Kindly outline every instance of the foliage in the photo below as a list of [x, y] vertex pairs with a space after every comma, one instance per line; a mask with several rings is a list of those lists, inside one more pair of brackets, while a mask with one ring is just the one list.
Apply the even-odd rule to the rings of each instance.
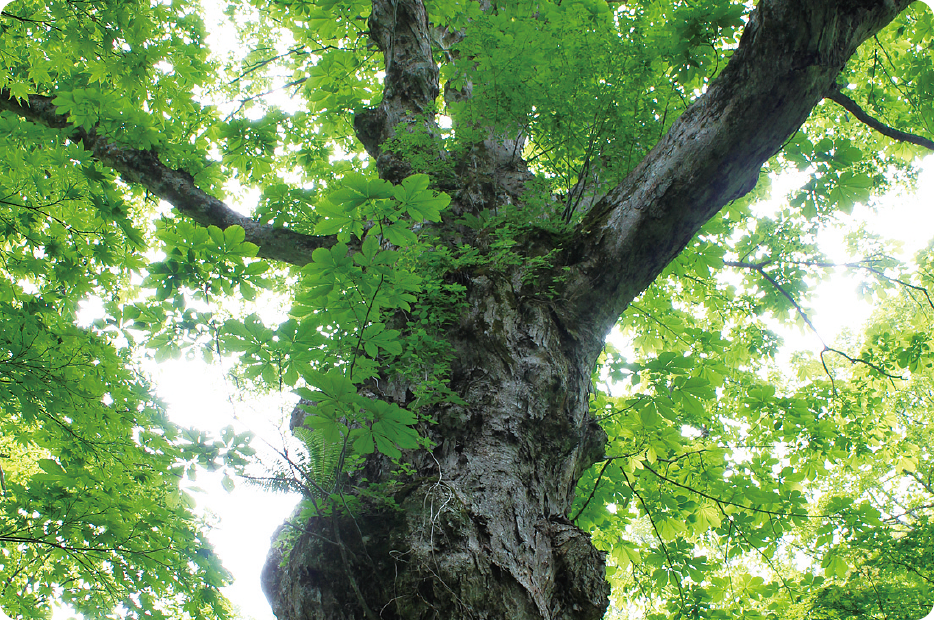
[[[127, 350], [100, 331], [76, 326], [82, 303], [91, 296], [111, 300], [116, 316], [129, 320], [142, 315], [126, 302], [134, 293], [129, 280], [142, 271], [151, 234], [146, 225], [151, 208], [123, 192], [110, 171], [95, 163], [82, 147], [62, 144], [60, 131], [25, 125], [6, 114], [0, 116], [0, 227], [0, 319], [3, 325], [0, 347], [0, 604], [11, 617], [46, 618], [53, 603], [63, 603], [88, 617], [227, 617], [231, 610], [218, 590], [231, 579], [212, 550], [183, 481], [200, 467], [241, 467], [250, 453], [247, 438], [228, 430], [218, 439], [172, 425]], [[114, 139], [153, 147], [175, 143], [163, 152], [177, 161], [186, 158], [199, 110], [191, 106], [189, 88], [206, 67], [200, 45], [200, 20], [180, 20], [170, 6], [16, 3], [16, 16], [4, 11], [0, 23], [4, 87], [15, 93], [55, 90], [62, 105], [80, 125], [106, 127]], [[153, 66], [173, 50], [179, 50], [172, 80]], [[183, 126], [166, 120], [184, 115], [194, 123]]]
[[[384, 146], [410, 162], [414, 172], [396, 185], [380, 179], [354, 133], [353, 116], [381, 102], [384, 60], [368, 46], [365, 0], [305, 0], [230, 4], [217, 25], [238, 38], [238, 46], [210, 53], [201, 7], [181, 2], [15, 1], [0, 15], [0, 91], [12, 102], [47, 94], [70, 125], [54, 128], [7, 112], [0, 114], [0, 477], [0, 606], [13, 616], [44, 617], [54, 601], [91, 616], [224, 617], [230, 613], [218, 590], [229, 578], [215, 558], [181, 481], [200, 467], [238, 469], [251, 453], [247, 437], [226, 429], [219, 439], [172, 425], [135, 364], [141, 351], [158, 361], [183, 355], [236, 360], [235, 372], [267, 390], [293, 392], [302, 399], [295, 431], [302, 449], [276, 482], [299, 487], [320, 511], [370, 454], [398, 464], [404, 452], [425, 448], [429, 405], [458, 402], [448, 387], [450, 351], [444, 336], [463, 309], [464, 284], [477, 275], [519, 273], [516, 284], [562, 277], [554, 254], [523, 251], [537, 235], [562, 240], [587, 209], [585, 194], [599, 195], [625, 178], [728, 63], [746, 20], [746, 2], [649, 1], [617, 5], [596, 0], [479, 5], [440, 0], [428, 3], [445, 94], [433, 103], [452, 126], [401, 132]], [[838, 267], [821, 254], [817, 235], [890, 187], [911, 186], [921, 148], [877, 135], [826, 100], [766, 167], [772, 176], [799, 171], [807, 178], [776, 206], [766, 207], [769, 179], [716, 215], [619, 320], [622, 345], [608, 344], [593, 377], [592, 410], [609, 436], [605, 460], [584, 475], [570, 516], [607, 552], [615, 618], [917, 617], [931, 602], [932, 403], [931, 252], [906, 266], [891, 257], [889, 244], [861, 228], [848, 235], [852, 261], [841, 268], [862, 276], [864, 293], [882, 308], [862, 335], [792, 360], [793, 376], [781, 369], [778, 326], [812, 328], [806, 299]], [[934, 133], [934, 21], [918, 2], [859, 50], [841, 75], [841, 87], [891, 127]], [[152, 156], [189, 176], [209, 197], [234, 199], [254, 189], [259, 200], [244, 225], [201, 225], [160, 209], [145, 189], [120, 179], [75, 138], [77, 127]], [[456, 177], [470, 178], [470, 152], [483, 140], [507, 138], [519, 129], [526, 139], [520, 150], [534, 176], [521, 204], [450, 214]], [[286, 267], [261, 260], [246, 228], [254, 224], [334, 241], [315, 248], [306, 264]], [[81, 303], [103, 299], [107, 315], [91, 327], [78, 327]], [[257, 307], [272, 295], [285, 299], [289, 316], [272, 320]], [[453, 238], [437, 235], [433, 224], [452, 221]], [[389, 394], [405, 378], [413, 393]]]
[[[217, 590], [229, 579], [204, 536], [202, 524], [192, 512], [193, 500], [179, 485], [188, 463], [210, 462], [216, 457], [241, 458], [233, 436], [212, 451], [201, 439], [172, 425], [166, 418], [162, 406], [149, 395], [149, 386], [127, 367], [126, 360], [99, 336], [74, 326], [74, 318], [41, 304], [41, 296], [21, 293], [2, 304], [4, 330], [0, 346], [3, 373], [0, 388], [2, 406], [0, 528], [3, 608], [16, 617], [44, 617], [50, 601], [59, 600], [79, 612], [95, 617], [119, 606], [121, 617], [188, 615], [193, 618], [228, 616], [227, 606]], [[64, 287], [70, 283], [63, 278], [52, 283]]]
[[400, 330], [390, 329], [392, 313], [399, 311], [410, 312], [417, 293], [422, 292], [422, 278], [407, 267], [399, 250], [380, 247], [384, 242], [403, 249], [417, 243], [410, 224], [440, 220], [440, 213], [450, 199], [428, 189], [429, 177], [417, 174], [395, 187], [384, 181], [359, 177], [345, 177], [343, 187], [330, 195], [317, 211], [324, 217], [317, 227], [320, 234], [338, 233], [338, 238], [350, 241], [350, 233], [360, 241], [359, 251], [350, 256], [343, 240], [331, 248], [314, 250], [313, 261], [302, 269], [302, 278], [291, 313], [298, 321], [295, 329], [310, 336], [289, 354], [292, 373], [283, 379], [289, 385], [297, 384], [299, 374], [306, 384], [295, 392], [314, 406], [307, 406], [303, 425], [320, 433], [325, 443], [343, 443], [342, 460], [350, 453], [356, 458], [376, 451], [397, 458], [401, 449], [414, 449], [421, 445], [413, 428], [418, 416], [394, 403], [361, 395], [357, 386], [378, 378], [380, 365], [391, 365], [404, 351]]
[[[773, 334], [753, 323], [742, 329], [698, 329], [697, 320], [709, 326], [724, 309], [695, 307], [692, 312], [647, 313], [673, 297], [652, 292], [666, 284], [660, 280], [623, 319], [639, 346], [630, 362], [608, 345], [602, 379], [629, 386], [621, 396], [598, 392], [592, 404], [612, 438], [606, 462], [582, 481], [578, 517], [610, 552], [609, 574], [620, 590], [620, 617], [638, 609], [629, 601], [642, 599], [647, 617], [700, 613], [710, 617], [785, 617], [793, 607], [806, 617], [921, 617], [929, 608], [930, 593], [925, 541], [930, 514], [929, 395], [933, 307], [922, 286], [931, 286], [926, 275], [910, 287], [887, 292], [888, 306], [875, 317], [864, 337], [846, 344], [861, 354], [843, 359], [829, 347], [816, 358], [799, 354], [797, 377], [775, 372]], [[742, 306], [747, 303], [735, 288], [709, 282], [721, 302]], [[691, 299], [682, 289], [678, 302]], [[657, 329], [639, 323], [657, 321]], [[705, 294], [704, 305], [716, 298]]]

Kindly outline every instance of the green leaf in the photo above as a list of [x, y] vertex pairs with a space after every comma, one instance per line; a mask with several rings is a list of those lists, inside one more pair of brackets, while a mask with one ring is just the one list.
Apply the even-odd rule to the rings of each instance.
[[451, 199], [448, 195], [435, 192], [428, 189], [430, 180], [428, 175], [419, 174], [410, 176], [403, 180], [401, 184], [393, 188], [393, 194], [403, 210], [416, 222], [430, 221], [441, 222], [440, 214], [449, 204]]
[[386, 181], [379, 179], [369, 179], [361, 175], [353, 174], [345, 177], [342, 181], [342, 187], [329, 195], [329, 201], [333, 204], [342, 208], [346, 211], [351, 211], [359, 207], [368, 201], [388, 198], [392, 196], [392, 185]]
[[869, 199], [873, 185], [872, 179], [867, 175], [846, 171], [837, 180], [830, 192], [829, 200], [845, 213], [850, 214], [856, 203], [864, 203]]

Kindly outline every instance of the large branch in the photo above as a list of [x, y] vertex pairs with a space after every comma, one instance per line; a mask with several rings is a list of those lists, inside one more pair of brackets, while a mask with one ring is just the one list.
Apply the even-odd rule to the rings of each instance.
[[704, 94], [687, 109], [637, 168], [593, 207], [579, 227], [568, 251], [569, 274], [562, 291], [567, 300], [558, 310], [567, 329], [579, 339], [597, 347], [630, 301], [643, 291], [686, 246], [700, 228], [726, 204], [750, 191], [756, 184], [760, 168], [806, 120], [813, 107], [830, 91], [840, 70], [861, 43], [881, 29], [910, 4], [911, 0], [761, 0], [752, 14], [730, 63]]
[[[432, 52], [432, 39], [443, 40], [445, 48], [453, 47], [466, 35], [431, 25], [424, 0], [371, 0], [372, 11], [368, 21], [370, 41], [382, 52], [385, 69], [383, 95], [377, 107], [357, 113], [354, 119], [354, 132], [376, 164], [377, 171], [382, 179], [397, 183], [413, 172], [409, 160], [385, 147], [386, 142], [402, 131], [423, 131], [436, 136], [440, 133], [436, 120], [436, 99], [439, 94], [439, 69]], [[526, 139], [523, 127], [475, 127], [483, 137], [470, 147], [470, 158], [473, 180], [458, 179], [457, 192], [478, 202], [484, 201], [490, 188], [494, 202], [510, 204], [520, 200], [527, 182], [533, 177], [521, 155]], [[457, 156], [443, 151], [439, 144], [429, 141], [420, 156], [441, 159]], [[469, 82], [458, 92], [448, 87], [445, 96], [448, 101], [469, 99], [472, 87]], [[486, 11], [492, 9], [489, 0], [478, 0], [479, 9]]]
[[68, 139], [83, 146], [100, 162], [118, 172], [125, 182], [140, 185], [156, 196], [168, 202], [183, 215], [205, 226], [214, 225], [222, 229], [235, 225], [242, 226], [246, 233], [246, 240], [259, 246], [258, 256], [300, 266], [310, 262], [313, 250], [320, 247], [329, 247], [335, 243], [334, 237], [320, 237], [302, 234], [292, 230], [261, 224], [233, 210], [222, 201], [201, 190], [187, 172], [171, 169], [160, 161], [154, 152], [135, 149], [114, 143], [92, 131], [70, 124], [67, 117], [58, 113], [50, 97], [32, 94], [26, 100], [18, 101], [6, 90], [0, 90], [0, 111], [7, 111], [34, 123], [66, 131]]

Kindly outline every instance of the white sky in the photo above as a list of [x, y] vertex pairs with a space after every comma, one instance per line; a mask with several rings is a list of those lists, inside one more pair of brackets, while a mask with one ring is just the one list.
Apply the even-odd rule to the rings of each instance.
[[[252, 617], [258, 620], [273, 620], [273, 616], [260, 587], [260, 575], [274, 530], [287, 518], [300, 498], [296, 495], [268, 492], [237, 479], [234, 492], [228, 493], [222, 488], [220, 471], [213, 474], [200, 474], [194, 484], [204, 489], [205, 493], [192, 493], [201, 508], [213, 514], [217, 525], [208, 535], [225, 566], [237, 580], [224, 591], [232, 602], [240, 607], [244, 617]], [[233, 423], [239, 433], [249, 429], [258, 435], [251, 444], [261, 453], [269, 453], [264, 441], [276, 447], [281, 446], [280, 428], [284, 425], [287, 433], [287, 422], [282, 421], [282, 401], [277, 398], [251, 402], [239, 402], [237, 388], [226, 380], [223, 369], [200, 362], [179, 360], [160, 364], [155, 370], [154, 379], [158, 393], [167, 403], [170, 417], [176, 424], [214, 431]], [[271, 465], [271, 455], [264, 464]]]
[[[875, 211], [858, 204], [852, 215], [853, 222], [865, 221], [868, 229], [888, 239], [897, 240], [902, 243], [901, 252], [895, 255], [901, 260], [910, 263], [917, 252], [927, 246], [934, 237], [934, 155], [928, 155], [924, 161], [916, 194], [896, 193], [882, 198], [880, 207]], [[856, 293], [858, 281], [855, 277], [839, 275], [821, 284], [813, 303], [814, 312], [810, 318], [824, 340], [830, 344], [845, 327], [856, 331], [868, 319], [873, 309], [869, 303], [859, 298]], [[861, 256], [847, 256], [843, 243], [843, 231], [835, 229], [823, 232], [819, 238], [822, 249], [833, 262], [857, 261]], [[789, 346], [819, 351], [823, 347], [813, 334], [801, 334], [801, 340], [795, 339], [790, 333], [786, 338]]]

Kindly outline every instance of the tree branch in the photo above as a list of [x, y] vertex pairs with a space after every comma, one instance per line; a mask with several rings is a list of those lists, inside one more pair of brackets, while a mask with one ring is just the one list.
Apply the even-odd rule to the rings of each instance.
[[381, 178], [397, 183], [412, 172], [409, 164], [393, 153], [382, 149], [382, 144], [395, 135], [400, 124], [413, 126], [423, 122], [430, 133], [436, 130], [434, 102], [440, 92], [438, 67], [432, 56], [427, 12], [423, 0], [372, 0], [372, 11], [368, 21], [370, 40], [384, 54], [385, 76], [382, 100], [377, 107], [358, 113], [354, 119], [354, 131], [369, 155], [374, 158]]
[[934, 140], [895, 129], [885, 124], [866, 113], [856, 102], [845, 95], [835, 84], [834, 87], [824, 97], [837, 103], [863, 123], [882, 134], [894, 140], [911, 143], [934, 151]]
[[622, 312], [688, 244], [700, 227], [725, 205], [755, 188], [760, 168], [805, 121], [813, 108], [829, 91], [845, 63], [863, 41], [875, 34], [909, 5], [911, 0], [870, 1], [832, 0], [761, 0], [747, 23], [739, 45], [726, 68], [703, 95], [693, 102], [640, 164], [624, 180], [593, 207], [576, 230], [566, 252], [567, 276], [558, 291], [565, 302], [556, 311], [569, 335], [596, 352]]
[[[627, 485], [633, 493], [639, 500], [642, 507], [652, 526], [657, 541], [659, 546], [665, 555], [668, 567], [674, 572], [674, 566], [666, 544], [658, 529], [656, 522], [643, 497], [637, 490], [625, 471], [621, 469], [625, 481]], [[681, 582], [675, 581], [678, 587], [682, 608], [686, 606]]]
[[798, 315], [810, 330], [820, 341], [823, 348], [820, 354], [821, 361], [825, 371], [833, 384], [834, 378], [824, 360], [824, 354], [829, 352], [841, 356], [852, 364], [864, 364], [889, 379], [903, 379], [903, 377], [889, 373], [883, 368], [868, 360], [861, 358], [854, 358], [842, 350], [831, 347], [826, 343], [818, 330], [800, 304], [774, 278], [764, 271], [765, 263], [750, 263], [739, 261], [724, 261], [724, 266], [749, 269], [755, 271], [786, 299]]
[[141, 185], [154, 195], [170, 203], [183, 215], [204, 226], [215, 225], [222, 229], [235, 225], [242, 226], [246, 233], [246, 240], [259, 246], [258, 256], [301, 266], [311, 261], [312, 252], [319, 247], [330, 247], [336, 242], [335, 238], [306, 235], [287, 229], [261, 224], [248, 217], [235, 212], [222, 201], [206, 193], [196, 185], [192, 176], [185, 171], [172, 169], [162, 163], [155, 152], [141, 150], [113, 143], [96, 132], [72, 125], [65, 116], [58, 113], [51, 97], [34, 94], [21, 101], [14, 98], [8, 90], [0, 90], [0, 111], [8, 111], [28, 121], [51, 128], [64, 130], [68, 139], [83, 146], [101, 163], [113, 169], [128, 183]]
[[[45, 546], [69, 552], [120, 554], [131, 554], [149, 557], [156, 552], [168, 551], [171, 547], [163, 547], [139, 551], [119, 546], [112, 547], [106, 546], [97, 547], [85, 546], [73, 546], [60, 542], [47, 540], [42, 538], [38, 538], [12, 535], [0, 535], [0, 542], [4, 542], [18, 544], [25, 544]], [[164, 566], [169, 566], [162, 562], [158, 562]]]
[[[934, 302], [928, 290], [924, 287], [912, 284], [904, 280], [887, 275], [875, 265], [880, 260], [869, 257], [855, 262], [845, 263], [839, 263], [811, 260], [790, 260], [782, 259], [782, 263], [787, 264], [828, 269], [836, 268], [857, 269], [866, 271], [885, 281], [897, 284], [911, 291], [920, 293], [925, 297], [928, 306], [934, 309]], [[777, 261], [770, 259], [753, 264], [756, 268], [765, 267]], [[732, 263], [732, 266], [746, 266], [751, 264], [741, 263]], [[917, 303], [922, 304], [917, 300], [909, 293], [910, 297]]]
[[607, 459], [604, 463], [594, 483], [594, 487], [588, 497], [574, 516], [570, 518], [570, 522], [576, 522], [577, 518], [581, 515], [593, 499], [605, 472], [608, 467], [613, 461], [613, 459]]
[[[806, 513], [801, 513], [777, 511], [772, 511], [750, 505], [741, 504], [734, 502], [718, 498], [703, 492], [698, 489], [680, 483], [657, 472], [643, 461], [642, 467], [660, 479], [675, 486], [696, 494], [704, 498], [714, 502], [718, 505], [729, 505], [752, 512], [765, 514], [771, 516], [812, 518]], [[818, 515], [824, 517], [828, 515]]]

